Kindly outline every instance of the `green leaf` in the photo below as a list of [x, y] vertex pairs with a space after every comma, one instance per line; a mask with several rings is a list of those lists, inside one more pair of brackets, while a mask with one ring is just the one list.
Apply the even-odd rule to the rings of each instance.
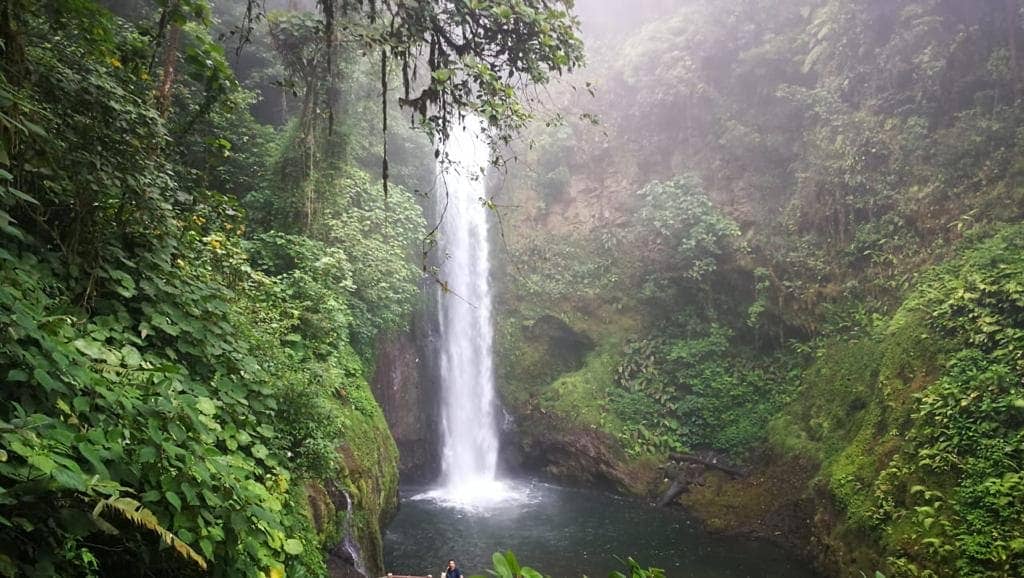
[[215, 403], [212, 399], [205, 397], [199, 397], [196, 403], [196, 408], [202, 413], [208, 415], [213, 415], [217, 412], [217, 407]]
[[22, 126], [29, 132], [34, 134], [40, 137], [46, 137], [46, 133], [47, 134], [43, 128], [36, 124], [23, 118], [22, 117], [19, 121]]
[[284, 548], [285, 552], [291, 555], [297, 555], [302, 553], [304, 549], [302, 542], [296, 539], [287, 539], [284, 543]]
[[522, 567], [521, 572], [523, 578], [544, 578], [541, 573], [529, 567]]
[[25, 239], [24, 233], [18, 228], [11, 225], [12, 223], [16, 224], [16, 221], [13, 220], [7, 212], [0, 210], [0, 230], [6, 234], [21, 240]]
[[12, 187], [7, 187], [6, 191], [10, 193], [19, 199], [28, 203], [36, 205], [40, 204], [35, 198], [27, 194]]
[[114, 290], [124, 297], [129, 298], [134, 296], [136, 292], [136, 286], [134, 280], [127, 274], [119, 270], [109, 270], [108, 272], [111, 279], [115, 280]]
[[214, 552], [214, 548], [213, 544], [209, 539], [205, 538], [201, 538], [199, 541], [199, 545], [205, 556], [212, 559]]
[[[223, 504], [223, 500], [218, 496], [209, 490], [204, 488], [200, 492], [202, 495], [205, 502], [210, 506], [216, 507]], [[232, 516], [232, 521], [234, 521], [234, 513]]]
[[144, 446], [139, 452], [139, 461], [142, 463], [147, 463], [156, 461], [158, 454], [158, 450], [151, 446]]
[[493, 563], [495, 573], [501, 578], [515, 578], [512, 573], [508, 563], [503, 554], [499, 552], [495, 552], [492, 556], [492, 565]]
[[60, 485], [66, 488], [81, 492], [86, 492], [86, 482], [81, 472], [74, 472], [68, 469], [62, 468], [57, 468], [51, 473], [51, 477]]
[[46, 371], [41, 368], [34, 369], [32, 374], [36, 381], [48, 391], [58, 391], [63, 392], [67, 389], [63, 385], [53, 379]]
[[181, 490], [184, 495], [188, 504], [195, 506], [200, 504], [197, 493], [195, 489], [192, 485], [187, 482], [181, 483]]
[[115, 351], [109, 348], [101, 342], [92, 339], [84, 338], [74, 340], [73, 344], [79, 351], [96, 360], [105, 362], [111, 365], [117, 365], [120, 361], [120, 355]]
[[179, 497], [175, 493], [171, 491], [164, 492], [164, 496], [169, 503], [174, 506], [175, 510], [180, 511], [181, 509], [181, 501]]
[[78, 350], [92, 358], [100, 360], [104, 359], [104, 349], [101, 343], [94, 340], [85, 338], [80, 338], [73, 341], [73, 344]]
[[518, 577], [520, 574], [520, 567], [518, 562], [513, 552], [510, 550], [505, 552], [505, 559], [508, 565], [510, 571], [512, 575]]
[[56, 464], [49, 456], [37, 453], [26, 457], [28, 463], [41, 471], [45, 474], [49, 475], [57, 468]]
[[86, 442], [78, 443], [78, 448], [80, 452], [92, 465], [98, 475], [104, 478], [110, 478], [110, 474], [99, 455], [95, 450], [94, 446]]
[[81, 396], [77, 396], [72, 400], [72, 405], [76, 411], [81, 413], [89, 410], [90, 406], [90, 401], [88, 398]]

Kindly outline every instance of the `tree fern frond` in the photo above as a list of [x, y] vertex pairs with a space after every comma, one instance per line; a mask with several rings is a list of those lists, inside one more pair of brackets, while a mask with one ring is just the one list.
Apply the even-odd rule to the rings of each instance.
[[168, 530], [161, 526], [155, 515], [136, 500], [125, 497], [114, 497], [98, 502], [93, 512], [93, 516], [98, 519], [103, 510], [109, 508], [114, 510], [133, 523], [157, 533], [164, 542], [171, 546], [182, 556], [193, 561], [203, 569], [207, 569], [207, 563], [205, 558]]

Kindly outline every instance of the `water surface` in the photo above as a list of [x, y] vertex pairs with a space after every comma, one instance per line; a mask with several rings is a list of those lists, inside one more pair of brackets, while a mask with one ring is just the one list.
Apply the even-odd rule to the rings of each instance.
[[519, 561], [555, 578], [604, 577], [621, 566], [614, 556], [632, 556], [644, 565], [664, 568], [669, 578], [817, 578], [810, 568], [770, 543], [710, 534], [702, 530], [698, 521], [676, 509], [658, 509], [629, 499], [594, 491], [564, 488], [531, 480], [514, 483], [520, 499], [473, 510], [422, 497], [428, 488], [402, 487], [402, 507], [384, 536], [387, 572], [438, 577], [447, 559], [456, 558], [467, 575], [486, 574], [493, 551], [513, 549]]

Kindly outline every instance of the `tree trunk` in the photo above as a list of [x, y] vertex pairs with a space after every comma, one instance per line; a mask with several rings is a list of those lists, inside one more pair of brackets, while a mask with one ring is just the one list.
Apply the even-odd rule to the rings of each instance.
[[746, 473], [738, 469], [711, 461], [705, 459], [691, 454], [685, 454], [673, 453], [668, 457], [673, 461], [697, 464], [709, 468], [716, 469], [725, 473], [734, 478], [744, 477]]
[[655, 505], [660, 508], [664, 507], [670, 504], [684, 492], [687, 486], [679, 479], [675, 479], [668, 490], [662, 496]]
[[1008, 37], [1011, 79], [1014, 104], [1020, 100], [1021, 82], [1021, 70], [1018, 41], [1019, 17], [1019, 11], [1018, 0], [1006, 0]]
[[171, 93], [173, 86], [176, 72], [178, 48], [180, 43], [181, 30], [181, 26], [177, 24], [172, 24], [168, 32], [165, 49], [161, 83], [158, 91], [157, 98], [158, 109], [161, 115], [166, 118], [170, 108], [171, 100]]
[[[28, 9], [19, 2], [9, 1], [0, 4], [0, 40], [4, 47], [4, 63], [8, 70], [8, 75], [12, 72], [21, 72], [25, 63], [24, 48], [22, 43], [21, 34], [14, 19], [19, 12]], [[16, 82], [14, 78], [10, 81]]]

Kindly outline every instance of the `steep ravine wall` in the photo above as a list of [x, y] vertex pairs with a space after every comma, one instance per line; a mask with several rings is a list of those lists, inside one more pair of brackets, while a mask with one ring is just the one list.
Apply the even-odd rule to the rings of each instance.
[[381, 409], [373, 400], [369, 383], [362, 381], [360, 385], [346, 392], [353, 403], [341, 405], [344, 421], [343, 444], [337, 448], [341, 469], [336, 478], [310, 481], [305, 487], [310, 519], [326, 555], [328, 575], [334, 578], [367, 578], [384, 575], [382, 530], [398, 508], [398, 451]]
[[436, 351], [438, 324], [434, 286], [430, 279], [423, 283], [420, 303], [407, 329], [379, 336], [376, 349], [376, 364], [370, 381], [374, 396], [381, 408], [399, 451], [399, 471], [402, 478], [410, 481], [431, 482], [438, 476], [440, 467], [439, 404], [440, 373]]
[[[769, 421], [758, 439], [729, 458], [741, 463], [747, 475], [734, 478], [711, 469], [689, 474], [689, 487], [677, 501], [715, 531], [773, 539], [815, 563], [825, 576], [855, 578], [881, 571], [890, 576], [1019, 576], [1024, 560], [1003, 545], [1019, 543], [1022, 506], [1018, 484], [1024, 401], [1021, 397], [1021, 338], [1024, 226], [999, 226], [962, 245], [957, 256], [920, 274], [898, 308], [857, 331], [814, 342], [814, 353], [798, 368], [798, 391]], [[622, 418], [608, 411], [622, 359], [623, 326], [610, 317], [597, 324], [570, 315], [554, 335], [586, 334], [597, 346], [573, 359], [565, 358], [565, 349], [539, 337], [525, 307], [507, 311], [499, 344], [499, 372], [502, 394], [520, 427], [526, 461], [562, 479], [577, 483], [610, 484], [622, 491], [649, 497], [667, 486], [664, 456], [635, 457], [623, 448]]]
[[[517, 432], [524, 468], [544, 473], [569, 484], [607, 489], [653, 501], [669, 486], [665, 456], [630, 456], [614, 433], [619, 426], [605, 403], [619, 361], [614, 344], [603, 344], [595, 350], [583, 353], [576, 363], [565, 358], [565, 344], [538, 337], [531, 321], [506, 328], [498, 357], [501, 393], [518, 426]], [[871, 543], [842, 536], [842, 512], [838, 510], [827, 485], [818, 478], [820, 463], [802, 455], [788, 455], [767, 445], [754, 451], [743, 465], [751, 474], [739, 480], [713, 471], [695, 472], [692, 485], [674, 504], [696, 514], [711, 531], [752, 536], [773, 541], [818, 566], [829, 576], [859, 576], [856, 569], [871, 568], [878, 559], [865, 559]], [[608, 342], [608, 336], [593, 336]], [[557, 334], [568, 335], [562, 328]]]

